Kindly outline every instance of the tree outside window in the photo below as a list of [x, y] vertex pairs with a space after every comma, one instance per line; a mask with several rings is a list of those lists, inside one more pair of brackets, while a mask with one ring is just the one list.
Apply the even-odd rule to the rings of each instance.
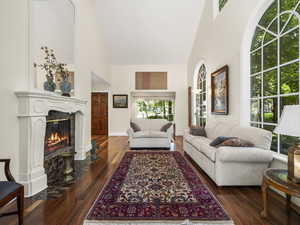
[[[299, 104], [299, 36], [300, 0], [275, 0], [266, 11], [258, 23], [253, 39], [250, 54], [251, 62], [250, 66], [251, 73], [250, 80], [251, 86], [250, 90], [251, 100], [251, 104], [250, 108], [251, 114], [251, 126], [259, 127], [273, 132], [280, 118], [284, 105], [290, 105]], [[287, 154], [287, 150], [295, 140], [295, 137], [273, 134], [273, 138], [271, 150], [281, 154]]]

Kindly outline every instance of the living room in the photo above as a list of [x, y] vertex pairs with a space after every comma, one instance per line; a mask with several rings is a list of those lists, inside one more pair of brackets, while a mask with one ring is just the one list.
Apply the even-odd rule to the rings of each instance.
[[74, 225], [131, 224], [149, 225], [156, 224], [201, 224], [271, 225], [300, 224], [300, 184], [299, 112], [300, 85], [299, 72], [299, 38], [300, 0], [185, 0], [151, 0], [3, 0], [1, 4], [1, 99], [2, 106], [0, 139], [2, 144], [0, 154], [0, 224], [57, 225], [70, 224]]

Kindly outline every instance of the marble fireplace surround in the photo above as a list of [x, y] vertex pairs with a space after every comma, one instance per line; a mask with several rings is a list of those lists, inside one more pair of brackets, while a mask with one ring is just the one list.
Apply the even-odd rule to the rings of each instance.
[[47, 177], [44, 168], [44, 145], [46, 129], [46, 117], [51, 109], [52, 110], [68, 113], [75, 113], [75, 160], [84, 160], [86, 157], [86, 153], [89, 149], [85, 146], [84, 137], [85, 121], [87, 102], [76, 98], [59, 96], [57, 94], [46, 92], [15, 92], [16, 95], [19, 101], [18, 113], [19, 123], [19, 136], [20, 140], [19, 147], [20, 154], [19, 169], [19, 182], [23, 184], [25, 188], [25, 196], [28, 197], [33, 195], [47, 188]]

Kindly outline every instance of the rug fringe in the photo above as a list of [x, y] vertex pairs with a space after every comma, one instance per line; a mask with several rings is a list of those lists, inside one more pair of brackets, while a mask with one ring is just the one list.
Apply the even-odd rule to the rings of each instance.
[[234, 222], [232, 221], [194, 221], [192, 222], [188, 220], [183, 221], [185, 222], [173, 221], [128, 221], [101, 221], [85, 220], [83, 225], [234, 225]]

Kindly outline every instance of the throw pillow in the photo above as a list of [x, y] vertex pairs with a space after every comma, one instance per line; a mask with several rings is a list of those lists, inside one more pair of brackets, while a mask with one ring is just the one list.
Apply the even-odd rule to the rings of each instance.
[[190, 134], [194, 136], [200, 136], [207, 137], [207, 135], [205, 129], [206, 128], [201, 128], [191, 127], [190, 130]]
[[223, 146], [236, 147], [254, 147], [254, 144], [248, 141], [237, 138], [232, 138], [230, 139], [225, 141], [218, 146], [219, 147]]
[[174, 124], [172, 123], [168, 123], [163, 126], [162, 127], [160, 130], [162, 132], [167, 132], [167, 130]]
[[234, 137], [230, 137], [220, 136], [218, 137], [210, 143], [210, 146], [215, 147], [219, 145], [225, 141], [233, 138]]
[[130, 126], [133, 130], [135, 132], [141, 131], [141, 129], [136, 123], [132, 122], [130, 122]]

